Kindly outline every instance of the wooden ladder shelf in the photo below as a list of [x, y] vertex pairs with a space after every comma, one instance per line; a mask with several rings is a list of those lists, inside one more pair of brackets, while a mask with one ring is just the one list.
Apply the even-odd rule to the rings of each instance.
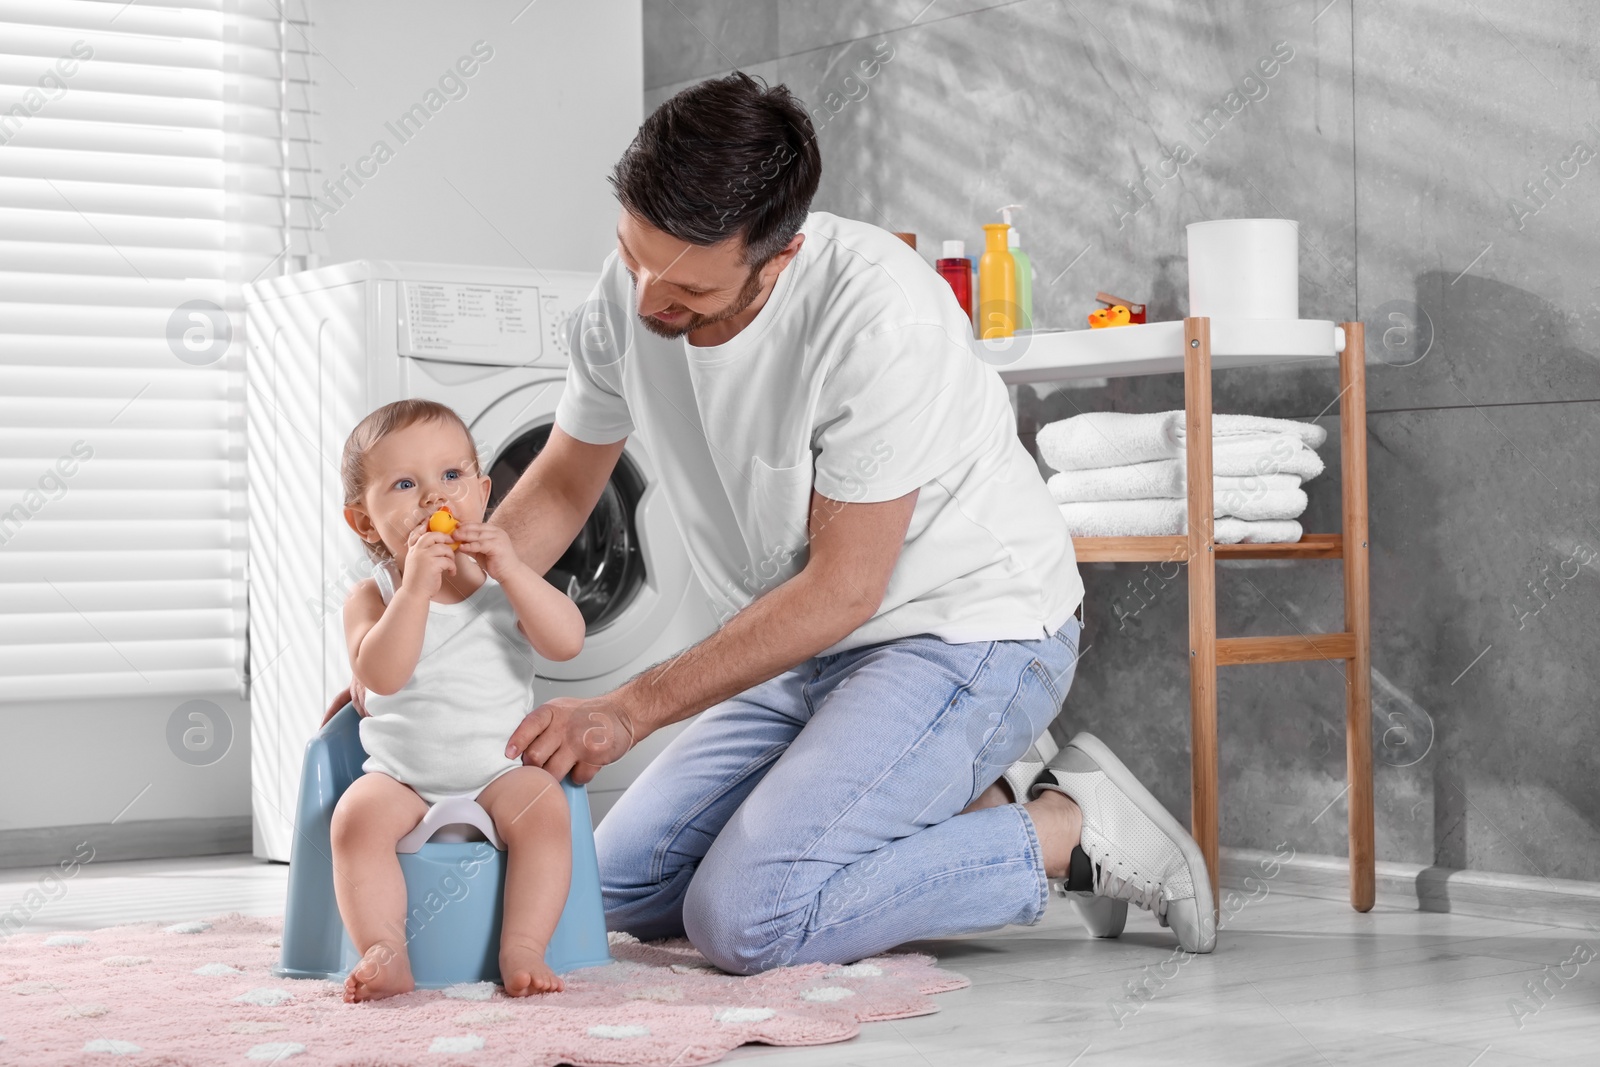
[[[1320, 660], [1345, 662], [1350, 898], [1354, 909], [1365, 912], [1374, 904], [1374, 822], [1371, 757], [1369, 576], [1364, 325], [1351, 321], [1341, 323], [1346, 343], [1338, 354], [1342, 481], [1342, 533], [1305, 535], [1298, 543], [1217, 545], [1213, 541], [1212, 458], [1212, 356], [1209, 318], [1184, 319], [1184, 372], [1187, 445], [1188, 533], [1177, 536], [1074, 538], [1079, 562], [1180, 562], [1188, 565], [1192, 811], [1190, 829], [1206, 856], [1215, 897], [1219, 884], [1217, 666]], [[1343, 632], [1279, 636], [1218, 638], [1216, 630], [1215, 565], [1218, 559], [1334, 559], [1343, 561], [1345, 623]]]

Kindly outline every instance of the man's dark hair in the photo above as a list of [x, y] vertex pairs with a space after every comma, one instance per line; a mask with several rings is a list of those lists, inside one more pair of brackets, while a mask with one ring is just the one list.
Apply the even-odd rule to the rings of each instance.
[[707, 246], [739, 233], [746, 244], [746, 264], [758, 268], [783, 249], [802, 227], [820, 180], [821, 161], [812, 124], [803, 106], [784, 85], [771, 86], [740, 71], [691, 86], [663, 103], [647, 118], [609, 177], [622, 207], [664, 232], [694, 245]]

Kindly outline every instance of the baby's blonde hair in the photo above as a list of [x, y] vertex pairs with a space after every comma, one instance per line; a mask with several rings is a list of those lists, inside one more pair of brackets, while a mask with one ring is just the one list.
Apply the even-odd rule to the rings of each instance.
[[[473, 448], [472, 459], [474, 475], [481, 476], [475, 443], [468, 427], [458, 414], [449, 406], [427, 399], [411, 398], [393, 402], [376, 409], [358, 423], [344, 445], [341, 463], [341, 476], [345, 507], [361, 506], [369, 483], [365, 463], [366, 456], [373, 447], [387, 436], [420, 422], [430, 420], [457, 425]], [[363, 540], [368, 557], [375, 563], [390, 561], [393, 557], [387, 546], [380, 540], [376, 543]]]

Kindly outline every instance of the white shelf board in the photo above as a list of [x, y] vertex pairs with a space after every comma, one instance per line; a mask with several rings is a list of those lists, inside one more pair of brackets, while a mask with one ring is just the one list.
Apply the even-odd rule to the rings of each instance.
[[[1008, 338], [972, 341], [980, 357], [996, 367], [1007, 384], [1183, 372], [1184, 322], [1178, 320], [1095, 329], [1025, 331]], [[1343, 329], [1330, 320], [1258, 320], [1213, 318], [1210, 323], [1212, 370], [1280, 364], [1335, 362], [1345, 343]]]

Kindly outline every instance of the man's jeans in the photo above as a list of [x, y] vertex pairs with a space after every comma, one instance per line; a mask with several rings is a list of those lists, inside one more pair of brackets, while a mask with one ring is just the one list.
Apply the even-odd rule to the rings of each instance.
[[608, 927], [646, 940], [685, 935], [711, 962], [732, 973], [748, 974], [787, 964], [858, 961], [906, 941], [1039, 921], [1047, 902], [1047, 883], [1033, 821], [1020, 803], [957, 814], [1022, 755], [1056, 715], [1075, 672], [1080, 623], [1073, 617], [1052, 638], [951, 644], [927, 634], [818, 657], [704, 712], [669, 743], [602, 821], [595, 834]]

